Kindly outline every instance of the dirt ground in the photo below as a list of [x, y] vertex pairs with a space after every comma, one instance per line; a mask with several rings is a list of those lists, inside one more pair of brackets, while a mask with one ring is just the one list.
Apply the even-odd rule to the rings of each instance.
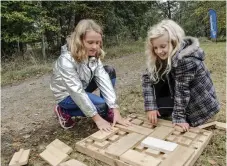
[[[49, 165], [39, 157], [39, 153], [41, 153], [50, 142], [57, 138], [64, 142], [73, 148], [74, 150], [70, 156], [70, 158], [75, 158], [89, 165], [107, 165], [103, 163], [75, 151], [75, 143], [98, 130], [91, 119], [83, 118], [77, 118], [77, 124], [74, 128], [67, 130], [62, 129], [55, 117], [53, 110], [55, 103], [52, 93], [49, 88], [50, 74], [48, 74], [41, 77], [31, 79], [17, 85], [2, 87], [1, 99], [2, 103], [1, 108], [1, 152], [2, 156], [1, 160], [2, 166], [7, 166], [13, 154], [21, 148], [27, 149], [31, 149], [31, 152], [28, 165], [42, 166]], [[141, 91], [141, 74], [145, 67], [145, 57], [141, 54], [134, 54], [114, 59], [110, 59], [104, 62], [104, 63], [115, 67], [117, 74], [117, 82], [116, 89], [121, 110], [124, 116], [130, 112], [138, 112], [143, 113], [143, 101]]]

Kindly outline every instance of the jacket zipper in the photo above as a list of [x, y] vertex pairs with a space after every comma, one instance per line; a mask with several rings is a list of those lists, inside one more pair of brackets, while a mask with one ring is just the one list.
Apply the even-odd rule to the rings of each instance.
[[166, 75], [167, 79], [170, 92], [171, 96], [171, 99], [173, 99], [173, 94], [172, 89], [170, 84], [169, 77], [170, 76]]

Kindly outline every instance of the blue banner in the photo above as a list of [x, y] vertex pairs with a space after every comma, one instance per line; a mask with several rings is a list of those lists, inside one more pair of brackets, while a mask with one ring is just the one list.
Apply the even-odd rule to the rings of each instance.
[[212, 38], [216, 39], [217, 37], [217, 18], [216, 11], [212, 9], [209, 9], [209, 13], [210, 27], [210, 34], [211, 38]]

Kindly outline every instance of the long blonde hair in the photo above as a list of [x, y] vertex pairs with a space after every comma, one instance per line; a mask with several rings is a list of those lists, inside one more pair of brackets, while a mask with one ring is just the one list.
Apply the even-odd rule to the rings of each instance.
[[[169, 73], [171, 69], [171, 59], [174, 54], [175, 56], [176, 51], [179, 49], [185, 35], [184, 31], [177, 23], [172, 20], [166, 19], [167, 20], [163, 20], [159, 23], [151, 27], [148, 32], [146, 41], [145, 50], [145, 54], [148, 58], [147, 63], [148, 70], [150, 74], [150, 78], [153, 82], [157, 83], [163, 75]], [[169, 38], [168, 44], [169, 46], [168, 60], [167, 58], [167, 65], [164, 71], [160, 77], [160, 72], [163, 66], [160, 59], [155, 55], [152, 44], [152, 40], [164, 35], [167, 31]], [[159, 64], [158, 66], [157, 68], [157, 64]]]
[[[91, 31], [92, 30], [98, 33], [102, 36], [103, 36], [102, 30], [100, 26], [93, 20], [89, 19], [84, 19], [80, 21], [79, 22], [75, 28], [73, 33], [69, 36], [67, 38], [67, 42], [68, 48], [71, 53], [71, 55], [74, 59], [75, 61], [80, 62], [86, 60], [88, 55], [84, 46], [84, 45], [83, 41], [87, 31]], [[105, 53], [102, 49], [102, 44], [101, 42], [99, 53], [98, 51], [97, 57], [104, 58], [105, 54]]]

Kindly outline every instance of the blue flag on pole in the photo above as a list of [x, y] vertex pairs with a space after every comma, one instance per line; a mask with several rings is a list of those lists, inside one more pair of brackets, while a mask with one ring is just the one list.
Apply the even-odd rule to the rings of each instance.
[[217, 37], [217, 18], [216, 11], [212, 9], [209, 9], [209, 13], [210, 27], [210, 34], [211, 38], [212, 38], [216, 39]]

